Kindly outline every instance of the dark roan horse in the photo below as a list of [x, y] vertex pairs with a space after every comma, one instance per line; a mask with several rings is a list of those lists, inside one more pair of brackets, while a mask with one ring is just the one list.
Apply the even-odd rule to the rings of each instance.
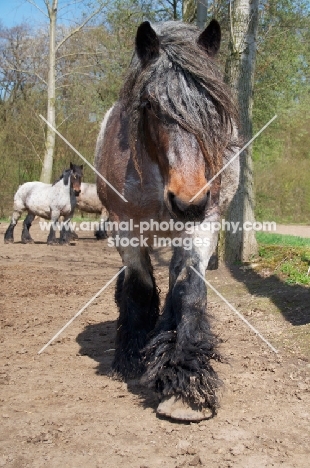
[[[98, 176], [97, 183], [99, 197], [110, 213], [110, 220], [124, 224], [113, 232], [124, 242], [119, 242], [118, 250], [127, 269], [118, 277], [115, 296], [119, 311], [115, 354], [113, 364], [114, 373], [126, 379], [142, 374], [142, 383], [158, 393], [160, 400], [157, 413], [177, 420], [197, 421], [211, 417], [217, 412], [219, 379], [211, 361], [221, 359], [218, 349], [218, 341], [210, 327], [210, 318], [206, 311], [207, 292], [205, 283], [192, 267], [204, 278], [209, 260], [216, 246], [218, 233], [202, 228], [205, 221], [218, 222], [223, 211], [232, 198], [238, 185], [239, 165], [236, 159], [208, 186], [207, 182], [232, 158], [238, 148], [236, 124], [237, 115], [229, 90], [223, 82], [214, 61], [220, 45], [221, 36], [220, 26], [214, 19], [202, 33], [194, 26], [174, 21], [151, 26], [149, 22], [142, 23], [137, 30], [134, 54], [118, 101], [108, 112], [103, 122], [97, 143], [96, 154], [96, 168], [126, 199], [127, 204]], [[189, 233], [185, 231], [177, 232], [174, 227], [163, 233], [165, 238], [178, 236], [180, 244], [176, 243], [170, 264], [169, 289], [161, 315], [159, 311], [159, 292], [155, 280], [149, 254], [153, 239], [161, 233], [151, 229], [147, 232], [148, 246], [127, 242], [139, 237], [139, 223], [152, 220], [170, 222], [171, 218], [175, 222], [195, 222], [195, 226]], [[191, 238], [192, 246], [185, 249], [181, 241]], [[134, 230], [125, 229], [132, 218]], [[199, 195], [192, 200], [199, 190]]]

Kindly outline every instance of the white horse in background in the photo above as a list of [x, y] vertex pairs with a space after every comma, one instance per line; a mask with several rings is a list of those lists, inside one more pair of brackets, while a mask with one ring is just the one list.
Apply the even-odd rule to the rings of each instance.
[[13, 235], [15, 226], [23, 212], [27, 211], [28, 213], [23, 224], [23, 229], [21, 239], [21, 243], [33, 243], [29, 230], [35, 217], [38, 216], [52, 221], [49, 236], [48, 234], [47, 244], [53, 244], [57, 242], [56, 237], [56, 231], [60, 216], [63, 216], [63, 227], [61, 231], [59, 242], [62, 244], [68, 243], [72, 233], [66, 227], [72, 217], [76, 204], [76, 197], [80, 193], [83, 174], [83, 165], [80, 166], [70, 163], [70, 168], [65, 170], [57, 181], [52, 185], [36, 181], [32, 182], [27, 182], [19, 187], [14, 197], [14, 206], [10, 224], [5, 234], [4, 239], [4, 243], [13, 243], [14, 239]]
[[98, 240], [107, 238], [107, 232], [106, 234], [105, 224], [109, 218], [109, 214], [106, 208], [102, 204], [98, 196], [96, 184], [86, 183], [82, 182], [81, 185], [81, 191], [76, 199], [77, 203], [77, 208], [82, 212], [100, 214], [100, 223], [98, 228], [95, 232], [95, 235]]

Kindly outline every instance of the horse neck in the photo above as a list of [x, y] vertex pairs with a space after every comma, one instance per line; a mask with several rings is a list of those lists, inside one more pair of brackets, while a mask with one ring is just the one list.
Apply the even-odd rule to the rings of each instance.
[[56, 183], [55, 186], [56, 187], [61, 190], [62, 190], [63, 193], [73, 193], [73, 189], [71, 185], [71, 174], [68, 179], [68, 184], [66, 185], [64, 184], [64, 180], [63, 178]]

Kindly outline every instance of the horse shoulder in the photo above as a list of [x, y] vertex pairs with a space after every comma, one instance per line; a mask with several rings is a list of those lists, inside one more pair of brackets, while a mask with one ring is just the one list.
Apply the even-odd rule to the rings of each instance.
[[[113, 107], [110, 112], [103, 130], [97, 141], [95, 163], [96, 161], [96, 168], [101, 175], [109, 181], [118, 192], [122, 193], [124, 188], [126, 172], [130, 158], [130, 151], [128, 141], [128, 119], [121, 105], [118, 101]], [[98, 195], [101, 203], [109, 209], [108, 205], [112, 199], [115, 204], [123, 203], [116, 193], [107, 189], [106, 183], [103, 178], [98, 176], [97, 179], [97, 185]], [[108, 191], [109, 196], [106, 195]]]
[[69, 212], [75, 208], [76, 203], [76, 199], [75, 194], [71, 193], [70, 186], [70, 182], [69, 180], [68, 185], [64, 185], [63, 178], [57, 182], [51, 187], [50, 196], [49, 198], [51, 211], [60, 211], [65, 213]]

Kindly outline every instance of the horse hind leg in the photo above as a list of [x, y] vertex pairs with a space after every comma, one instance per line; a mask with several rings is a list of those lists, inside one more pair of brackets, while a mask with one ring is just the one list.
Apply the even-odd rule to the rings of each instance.
[[35, 217], [35, 215], [31, 213], [28, 213], [25, 219], [23, 224], [23, 228], [21, 237], [21, 241], [23, 244], [32, 243], [34, 242], [33, 239], [32, 239], [29, 231], [33, 221]]
[[60, 245], [64, 245], [69, 244], [71, 240], [75, 240], [79, 236], [74, 237], [74, 231], [72, 231], [70, 222], [71, 220], [72, 215], [70, 212], [70, 215], [65, 216], [63, 220], [62, 227], [60, 233], [59, 243]]
[[107, 223], [109, 219], [109, 214], [105, 207], [104, 209], [103, 207], [101, 214], [101, 216], [100, 223], [98, 229], [96, 229], [94, 234], [97, 240], [103, 240], [107, 238], [108, 238], [107, 231], [106, 233], [105, 223]]
[[141, 374], [144, 370], [144, 364], [142, 351], [147, 343], [149, 333], [153, 330], [157, 321], [159, 310], [159, 297], [147, 248], [138, 248], [126, 247], [123, 253], [123, 261], [127, 268], [118, 278], [115, 294], [115, 300], [118, 306], [119, 312], [119, 317], [117, 323], [116, 348], [112, 368], [113, 373], [118, 377], [127, 378], [132, 378]]
[[14, 229], [21, 215], [22, 211], [16, 210], [14, 210], [12, 215], [10, 224], [5, 233], [4, 238], [4, 243], [8, 244], [9, 243], [13, 243], [14, 241]]

